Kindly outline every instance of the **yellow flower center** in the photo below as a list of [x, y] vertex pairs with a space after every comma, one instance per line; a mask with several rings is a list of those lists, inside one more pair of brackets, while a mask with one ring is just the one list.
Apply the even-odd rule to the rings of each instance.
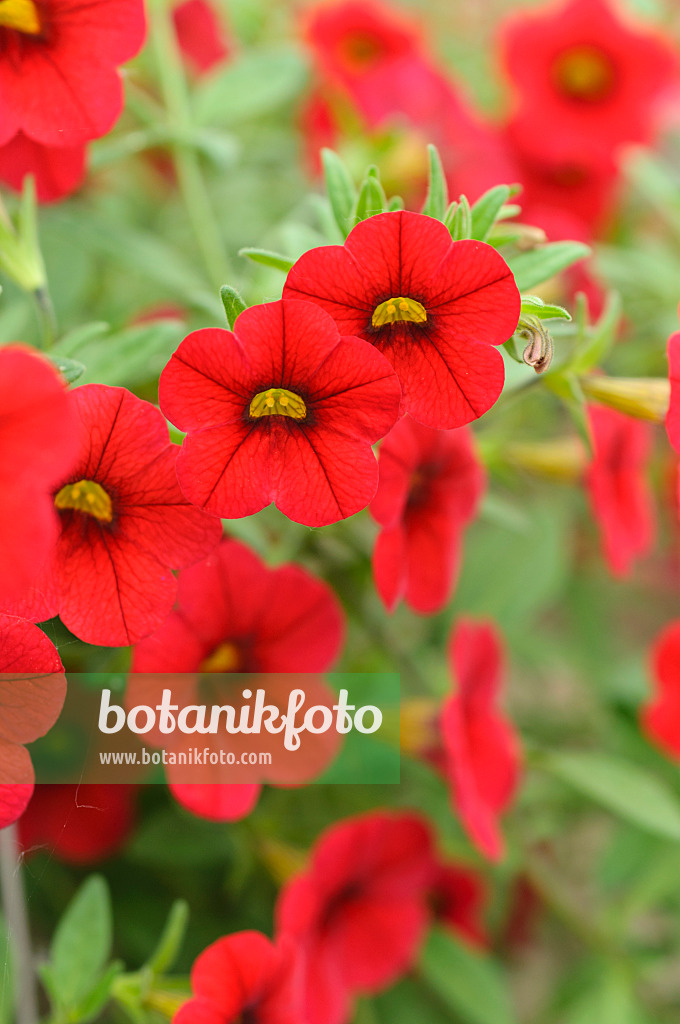
[[64, 485], [55, 497], [55, 507], [60, 510], [70, 509], [85, 513], [102, 522], [111, 522], [113, 517], [112, 502], [106, 491], [96, 481], [82, 480], [76, 483]]
[[241, 655], [237, 646], [230, 642], [225, 642], [220, 645], [207, 657], [203, 661], [200, 666], [200, 671], [207, 673], [227, 673], [237, 671], [241, 664]]
[[559, 88], [570, 97], [580, 100], [595, 102], [605, 99], [611, 93], [615, 79], [615, 70], [608, 56], [596, 48], [588, 46], [579, 46], [564, 52], [557, 60], [554, 67], [554, 78]]
[[405, 297], [395, 297], [386, 300], [376, 307], [372, 316], [372, 327], [380, 327], [397, 322], [425, 323], [427, 319], [427, 313], [423, 305], [415, 299]]
[[12, 29], [30, 35], [40, 35], [42, 28], [36, 3], [32, 0], [0, 0], [0, 27]]
[[250, 404], [249, 413], [251, 418], [279, 415], [298, 420], [304, 419], [307, 414], [306, 404], [300, 396], [283, 388], [271, 388], [255, 395]]

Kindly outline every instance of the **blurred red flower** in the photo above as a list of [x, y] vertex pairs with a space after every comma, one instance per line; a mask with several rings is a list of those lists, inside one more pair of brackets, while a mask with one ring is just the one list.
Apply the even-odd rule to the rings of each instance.
[[304, 254], [290, 271], [284, 289], [284, 298], [311, 299], [333, 316], [341, 332], [360, 336], [382, 352], [394, 367], [403, 388], [405, 409], [417, 421], [434, 428], [453, 428], [485, 414], [497, 399], [504, 383], [503, 356], [493, 347], [506, 341], [516, 329], [521, 298], [506, 262], [489, 244], [470, 240], [454, 242], [443, 223], [420, 214], [401, 211], [374, 216], [356, 225], [344, 245], [319, 247]]
[[360, 993], [373, 994], [390, 985], [412, 965], [429, 919], [427, 896], [432, 876], [432, 853], [430, 832], [418, 816], [378, 811], [334, 824], [319, 838], [312, 851], [310, 865], [306, 872], [288, 882], [281, 892], [276, 910], [278, 933], [294, 940], [300, 952], [300, 965], [304, 994], [304, 1018], [308, 1024], [342, 1024], [349, 1019], [351, 998]]
[[311, 526], [323, 526], [354, 514], [367, 505], [377, 489], [378, 468], [370, 446], [387, 433], [399, 414], [400, 386], [387, 360], [356, 337], [341, 337], [331, 317], [313, 303], [282, 301], [252, 307], [240, 314], [233, 333], [219, 329], [197, 330], [185, 339], [161, 375], [159, 395], [162, 411], [178, 428], [189, 432], [177, 462], [178, 477], [184, 494], [195, 504], [227, 519], [251, 515], [273, 502], [289, 519]]
[[286, 944], [272, 944], [264, 935], [254, 931], [243, 931], [221, 938], [205, 949], [196, 960], [191, 971], [191, 982], [194, 995], [173, 1017], [173, 1024], [234, 1024], [240, 1022], [251, 1024], [300, 1024], [301, 1019], [299, 995], [294, 982], [294, 961], [292, 948]]
[[69, 394], [80, 424], [80, 453], [76, 465], [53, 492], [61, 529], [54, 556], [43, 566], [38, 583], [11, 609], [34, 621], [43, 621], [58, 614], [67, 627], [85, 642], [107, 646], [132, 644], [154, 631], [172, 609], [178, 587], [170, 568], [180, 569], [204, 557], [219, 542], [222, 527], [218, 520], [187, 503], [178, 487], [175, 469], [177, 447], [170, 443], [166, 423], [157, 408], [121, 388], [92, 384], [79, 387]]
[[652, 135], [654, 103], [677, 80], [678, 60], [670, 42], [646, 27], [627, 23], [606, 0], [571, 0], [536, 12], [512, 14], [501, 28], [501, 58], [515, 92], [515, 132], [526, 152], [562, 164], [574, 158], [607, 167], [616, 151], [625, 143], [647, 143]]
[[463, 530], [476, 514], [485, 484], [484, 471], [476, 456], [469, 432], [464, 428], [452, 431], [435, 431], [404, 416], [382, 442], [379, 454], [379, 487], [370, 508], [371, 514], [383, 527], [377, 539], [373, 555], [373, 573], [378, 593], [390, 612], [403, 596], [409, 606], [421, 614], [430, 614], [441, 609], [451, 596], [459, 566]]
[[670, 397], [669, 406], [665, 421], [666, 429], [670, 443], [676, 451], [680, 453], [680, 332], [675, 332], [668, 338], [667, 352], [669, 367]]
[[464, 827], [479, 850], [491, 860], [500, 860], [504, 851], [498, 820], [513, 798], [519, 781], [520, 759], [518, 739], [510, 722], [497, 707], [503, 672], [501, 641], [495, 627], [490, 623], [461, 619], [452, 631], [449, 640], [449, 661], [456, 688], [454, 694], [446, 700], [441, 713], [441, 730], [444, 753], [443, 766], [452, 788], [452, 801]]
[[[131, 669], [136, 673], [174, 672], [187, 673], [200, 671], [256, 673], [321, 672], [330, 668], [340, 652], [344, 632], [343, 611], [329, 586], [294, 564], [270, 569], [246, 545], [226, 538], [209, 558], [179, 573], [177, 606], [157, 632], [134, 647]], [[237, 820], [252, 811], [262, 787], [258, 784], [170, 784], [170, 789], [181, 804], [199, 816], [215, 820]]]
[[50, 363], [27, 348], [12, 345], [0, 348], [0, 600], [3, 604], [13, 599], [33, 582], [56, 541], [58, 525], [51, 494], [52, 487], [75, 462], [78, 446], [77, 419], [71, 408], [64, 382]]
[[66, 695], [66, 680], [57, 650], [48, 638], [37, 626], [16, 617], [0, 613], [0, 829], [12, 824], [24, 811], [33, 791], [34, 774], [30, 756], [23, 744], [32, 742], [47, 732], [58, 718]]
[[22, 132], [18, 132], [12, 139], [0, 148], [0, 180], [17, 191], [21, 191], [25, 177], [30, 174], [34, 175], [38, 202], [43, 203], [57, 201], [73, 193], [83, 182], [86, 169], [86, 149], [85, 145], [65, 146], [47, 146], [34, 141]]
[[29, 854], [39, 848], [45, 847], [50, 855], [64, 862], [77, 865], [91, 864], [114, 854], [121, 848], [131, 831], [134, 823], [134, 807], [137, 787], [128, 785], [74, 784], [38, 784], [19, 824], [19, 839], [25, 853]]
[[173, 8], [172, 14], [179, 47], [183, 55], [196, 74], [204, 74], [223, 63], [232, 53], [232, 43], [227, 37], [224, 27], [214, 6], [206, 0], [184, 0]]
[[640, 717], [641, 726], [648, 739], [675, 760], [680, 760], [680, 621], [676, 620], [668, 624], [656, 637], [651, 647], [651, 666], [654, 692], [651, 698], [641, 710]]
[[487, 893], [484, 881], [478, 873], [460, 865], [441, 861], [436, 864], [430, 897], [436, 919], [448, 927], [458, 935], [473, 945], [481, 947], [488, 945], [488, 941], [482, 915]]
[[653, 543], [655, 531], [653, 494], [646, 476], [653, 440], [652, 425], [606, 407], [592, 406], [587, 410], [593, 438], [594, 455], [586, 470], [585, 480], [593, 516], [600, 528], [605, 559], [613, 576], [624, 576], [629, 574], [635, 559], [645, 554]]

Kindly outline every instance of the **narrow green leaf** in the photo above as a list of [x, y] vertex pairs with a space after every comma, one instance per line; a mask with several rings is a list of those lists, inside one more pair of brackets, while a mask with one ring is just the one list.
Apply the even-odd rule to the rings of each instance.
[[600, 317], [594, 327], [585, 329], [586, 340], [577, 350], [573, 359], [570, 364], [570, 369], [577, 374], [582, 374], [601, 364], [606, 358], [614, 343], [621, 316], [622, 308], [621, 297], [617, 291], [609, 291], [607, 296], [604, 308]]
[[174, 966], [184, 938], [189, 916], [189, 904], [183, 900], [178, 900], [173, 903], [157, 947], [145, 965], [152, 970], [155, 975], [163, 975]]
[[680, 841], [680, 802], [664, 782], [649, 772], [628, 761], [597, 752], [547, 752], [539, 755], [537, 765], [618, 816], [650, 833]]
[[553, 304], [547, 304], [537, 296], [531, 295], [523, 295], [521, 298], [521, 313], [527, 313], [541, 319], [563, 319], [569, 321], [572, 319], [571, 315], [564, 307]]
[[502, 208], [510, 197], [510, 187], [506, 185], [499, 185], [492, 188], [482, 195], [473, 205], [471, 209], [471, 237], [481, 241], [485, 241], [494, 225]]
[[544, 381], [546, 385], [563, 403], [569, 413], [582, 441], [585, 445], [588, 453], [592, 456], [592, 440], [586, 410], [586, 400], [577, 377], [572, 373], [561, 369], [554, 372], [545, 373]]
[[449, 229], [453, 240], [469, 239], [471, 236], [472, 225], [471, 220], [471, 210], [469, 202], [466, 196], [461, 195], [457, 205], [450, 219], [450, 225]]
[[550, 243], [516, 255], [508, 260], [511, 269], [520, 292], [526, 291], [547, 280], [576, 262], [590, 255], [591, 249], [583, 243], [572, 241]]
[[50, 360], [62, 376], [68, 383], [72, 383], [79, 379], [83, 374], [86, 368], [83, 363], [61, 356], [53, 353], [46, 353], [47, 358]]
[[425, 202], [422, 208], [422, 213], [429, 216], [443, 221], [446, 214], [448, 203], [448, 189], [441, 159], [436, 146], [428, 144], [429, 170], [428, 188]]
[[121, 961], [112, 962], [87, 995], [72, 1012], [72, 1019], [81, 1024], [87, 1024], [97, 1018], [111, 998], [111, 991], [115, 979], [123, 973], [124, 965]]
[[354, 224], [381, 213], [387, 209], [387, 201], [383, 187], [377, 178], [369, 173], [362, 183], [356, 203], [353, 219]]
[[287, 273], [293, 265], [294, 261], [287, 257], [277, 253], [257, 248], [245, 247], [240, 249], [238, 255], [243, 257], [247, 257], [257, 263], [277, 269]]
[[102, 321], [95, 321], [78, 327], [64, 335], [53, 348], [52, 353], [70, 359], [82, 347], [105, 336], [110, 329], [110, 325]]
[[237, 290], [228, 285], [224, 285], [220, 290], [220, 294], [229, 326], [232, 331], [237, 318], [247, 307], [245, 302]]
[[67, 908], [55, 932], [50, 949], [50, 961], [51, 987], [58, 1006], [64, 1009], [75, 1007], [95, 986], [110, 954], [112, 938], [111, 906], [107, 884], [102, 876], [92, 875], [84, 882]]
[[387, 206], [387, 210], [391, 212], [396, 212], [405, 209], [405, 204], [404, 199], [400, 196], [396, 195], [391, 197], [388, 201]]
[[443, 220], [444, 224], [450, 232], [452, 232], [455, 215], [459, 204], [457, 201], [452, 201], [449, 205], [445, 213]]
[[344, 163], [333, 150], [324, 148], [321, 152], [325, 183], [328, 196], [336, 222], [345, 238], [349, 231], [352, 215], [357, 199], [357, 191], [351, 176]]
[[305, 63], [299, 52], [289, 47], [279, 47], [266, 50], [253, 50], [227, 63], [224, 67], [197, 84], [193, 94], [195, 120], [197, 124], [227, 126], [243, 123], [276, 111], [293, 99], [300, 93], [305, 83], [307, 72]]
[[513, 361], [524, 365], [524, 361], [520, 352], [517, 346], [517, 340], [514, 334], [509, 340], [503, 343], [503, 347]]
[[420, 971], [423, 977], [442, 1000], [468, 1024], [511, 1024], [515, 1019], [504, 983], [493, 962], [486, 957], [464, 946], [448, 933], [436, 928], [430, 935], [420, 960]]

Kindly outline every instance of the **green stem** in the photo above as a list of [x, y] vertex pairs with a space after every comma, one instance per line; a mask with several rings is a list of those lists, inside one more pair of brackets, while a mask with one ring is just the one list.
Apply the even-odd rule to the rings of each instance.
[[54, 308], [50, 294], [46, 284], [44, 287], [37, 289], [33, 292], [38, 317], [41, 327], [43, 343], [42, 348], [47, 351], [52, 347], [57, 337], [57, 322]]
[[181, 140], [182, 131], [191, 131], [192, 119], [185, 73], [167, 3], [162, 0], [158, 0], [153, 6], [152, 24], [159, 77], [169, 123], [177, 130], [178, 137], [172, 143], [173, 157], [179, 185], [187, 213], [210, 280], [217, 292], [230, 278], [229, 263], [195, 149]]
[[0, 830], [0, 890], [2, 894], [2, 906], [8, 930], [15, 984], [16, 1024], [38, 1024], [38, 1008], [33, 956], [19, 858], [16, 825]]

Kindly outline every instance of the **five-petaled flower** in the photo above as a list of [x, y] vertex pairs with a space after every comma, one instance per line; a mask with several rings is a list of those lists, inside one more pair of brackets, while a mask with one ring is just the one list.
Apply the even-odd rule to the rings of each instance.
[[175, 470], [177, 447], [170, 443], [166, 424], [158, 409], [122, 388], [93, 384], [77, 388], [69, 395], [80, 424], [80, 452], [75, 466], [53, 491], [53, 503], [59, 514], [60, 530], [55, 552], [42, 568], [37, 583], [8, 609], [38, 623], [58, 614], [66, 626], [85, 642], [109, 646], [132, 644], [154, 631], [172, 610], [178, 584], [170, 569], [180, 569], [206, 556], [219, 542], [222, 527], [218, 520], [191, 505], [180, 493]]
[[414, 814], [377, 811], [332, 825], [316, 842], [307, 871], [287, 883], [277, 903], [278, 933], [291, 938], [299, 948], [304, 1000], [304, 1019], [310, 1024], [344, 1024], [350, 1017], [351, 998], [360, 993], [373, 994], [389, 986], [414, 962], [429, 919], [428, 891], [432, 878], [433, 857], [430, 832], [422, 820]]
[[350, 516], [366, 506], [377, 491], [378, 465], [370, 446], [386, 434], [399, 415], [400, 385], [387, 360], [357, 337], [341, 337], [332, 318], [312, 302], [280, 301], [249, 308], [238, 317], [234, 333], [221, 329], [196, 330], [185, 339], [160, 376], [160, 405], [169, 420], [187, 433], [177, 464], [179, 483], [186, 497], [198, 506], [228, 519], [254, 514], [272, 502], [292, 520], [311, 526], [322, 526]]
[[290, 270], [284, 289], [284, 298], [310, 299], [332, 314], [341, 332], [361, 336], [384, 354], [394, 368], [402, 385], [404, 409], [417, 421], [433, 428], [454, 428], [482, 416], [497, 400], [504, 384], [504, 364], [500, 352], [494, 347], [507, 341], [517, 326], [521, 299], [512, 274], [502, 257], [488, 244], [471, 240], [454, 241], [443, 223], [421, 214], [400, 211], [377, 215], [359, 223], [349, 235], [344, 246], [326, 246], [307, 251]]
[[295, 980], [295, 955], [293, 947], [287, 943], [274, 944], [258, 931], [244, 931], [220, 938], [198, 956], [191, 970], [191, 983], [194, 996], [180, 1008], [173, 1019], [173, 1024], [235, 1024], [239, 1022], [251, 1024], [299, 1024], [302, 1020], [299, 994]]
[[444, 750], [443, 767], [451, 786], [452, 801], [463, 825], [479, 850], [491, 860], [499, 860], [503, 854], [503, 841], [497, 820], [511, 801], [518, 785], [520, 757], [517, 737], [511, 724], [497, 706], [503, 672], [501, 643], [495, 627], [490, 623], [460, 620], [452, 631], [449, 642], [450, 670], [456, 684], [455, 693], [445, 701], [441, 714], [441, 737]]
[[667, 625], [654, 640], [651, 651], [651, 666], [654, 689], [653, 696], [641, 710], [640, 719], [642, 728], [647, 737], [658, 747], [675, 760], [680, 762], [680, 621], [676, 620]]
[[440, 610], [450, 597], [459, 565], [462, 534], [466, 525], [474, 518], [485, 485], [485, 474], [477, 457], [467, 428], [450, 431], [436, 431], [417, 423], [408, 416], [399, 421], [381, 445], [379, 456], [379, 487], [370, 509], [373, 516], [383, 527], [377, 539], [373, 555], [373, 573], [378, 591], [388, 610], [392, 611], [402, 596], [416, 612], [426, 615]]

